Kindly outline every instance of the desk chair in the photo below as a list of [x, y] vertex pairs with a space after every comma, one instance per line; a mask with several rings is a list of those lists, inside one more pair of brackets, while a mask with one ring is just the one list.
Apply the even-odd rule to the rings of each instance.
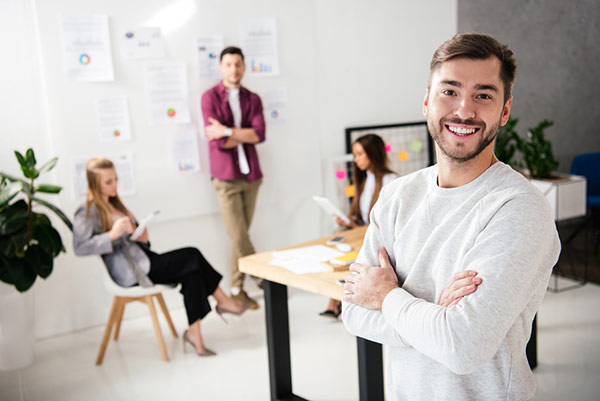
[[153, 324], [159, 347], [163, 360], [169, 361], [161, 330], [159, 324], [153, 298], [156, 298], [169, 326], [172, 335], [177, 339], [178, 336], [165, 303], [162, 294], [163, 291], [175, 289], [176, 286], [157, 284], [151, 287], [143, 287], [139, 286], [127, 287], [122, 287], [114, 282], [107, 269], [103, 269], [106, 273], [104, 279], [105, 288], [114, 296], [113, 301], [108, 320], [96, 361], [96, 366], [101, 364], [109, 341], [113, 326], [115, 326], [113, 340], [118, 340], [119, 332], [125, 306], [128, 302], [139, 301], [145, 303], [148, 307]]

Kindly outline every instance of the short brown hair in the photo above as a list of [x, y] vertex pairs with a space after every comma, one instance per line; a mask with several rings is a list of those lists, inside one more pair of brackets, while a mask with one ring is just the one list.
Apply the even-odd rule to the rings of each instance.
[[516, 73], [516, 62], [513, 52], [505, 45], [501, 43], [491, 36], [486, 34], [476, 33], [462, 33], [454, 35], [451, 39], [444, 42], [434, 53], [430, 65], [428, 87], [430, 87], [432, 75], [441, 64], [455, 58], [465, 58], [479, 60], [484, 60], [494, 56], [500, 60], [501, 64], [500, 78], [504, 85], [504, 103], [510, 98]]

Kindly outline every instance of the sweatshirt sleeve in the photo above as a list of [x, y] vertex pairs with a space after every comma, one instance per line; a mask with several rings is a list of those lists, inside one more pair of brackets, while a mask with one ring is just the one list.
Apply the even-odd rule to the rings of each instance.
[[402, 288], [395, 289], [386, 296], [382, 306], [382, 314], [386, 323], [408, 344], [423, 354], [442, 364], [457, 374], [469, 374], [488, 361], [496, 354], [512, 326], [516, 324], [521, 313], [528, 308], [538, 308], [546, 288], [551, 271], [558, 257], [560, 246], [556, 229], [547, 205], [542, 198], [529, 194], [507, 201], [481, 228], [473, 247], [466, 252], [462, 264], [463, 269], [475, 270], [483, 280], [475, 292], [453, 307], [446, 308], [415, 297]]
[[94, 233], [94, 211], [91, 209], [88, 217], [85, 206], [83, 205], [76, 210], [73, 225], [73, 244], [75, 255], [82, 256], [104, 254], [109, 254], [113, 252], [113, 248], [109, 236], [108, 232], [97, 234]]
[[[409, 345], [402, 338], [399, 332], [390, 324], [386, 320], [381, 311], [367, 309], [352, 303], [342, 302], [342, 318], [346, 328], [351, 334], [382, 344], [399, 347], [405, 347]], [[390, 251], [391, 247], [385, 246], [378, 222], [378, 217], [377, 209], [381, 206], [378, 201], [371, 212], [371, 222], [368, 227], [362, 247], [357, 258], [357, 262], [369, 266], [379, 266], [378, 254], [380, 247], [386, 247], [388, 254], [392, 255]]]

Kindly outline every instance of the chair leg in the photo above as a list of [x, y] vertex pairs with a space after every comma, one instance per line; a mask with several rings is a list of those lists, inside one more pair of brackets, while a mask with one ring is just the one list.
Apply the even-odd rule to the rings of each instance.
[[176, 339], [178, 336], [170, 315], [170, 314], [166, 306], [162, 293], [159, 293], [155, 295], [158, 301], [158, 303], [166, 319], [172, 334]]
[[114, 298], [105, 330], [100, 348], [97, 357], [96, 361], [96, 365], [100, 365], [102, 363], [105, 352], [109, 341], [112, 328], [114, 324], [117, 312], [122, 302], [121, 297], [115, 296]]
[[124, 312], [124, 309], [127, 302], [123, 300], [121, 300], [119, 310], [118, 308], [117, 313], [115, 321], [116, 326], [115, 327], [113, 339], [116, 341], [118, 338], [120, 332], [120, 328]]
[[161, 330], [159, 324], [156, 311], [153, 300], [151, 295], [147, 295], [143, 297], [144, 302], [148, 305], [158, 343], [163, 360], [169, 361]]

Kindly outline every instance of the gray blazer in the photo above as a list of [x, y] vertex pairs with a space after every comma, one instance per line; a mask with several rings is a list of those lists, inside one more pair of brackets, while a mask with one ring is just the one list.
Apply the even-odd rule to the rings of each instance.
[[75, 254], [79, 256], [96, 255], [100, 254], [111, 276], [116, 283], [122, 286], [131, 286], [137, 283], [144, 285], [145, 279], [151, 284], [147, 276], [150, 269], [150, 260], [139, 244], [128, 239], [128, 234], [124, 234], [115, 241], [111, 241], [108, 232], [102, 232], [102, 223], [100, 213], [94, 204], [90, 206], [89, 215], [86, 215], [86, 207], [84, 203], [76, 209], [73, 225], [73, 244]]

